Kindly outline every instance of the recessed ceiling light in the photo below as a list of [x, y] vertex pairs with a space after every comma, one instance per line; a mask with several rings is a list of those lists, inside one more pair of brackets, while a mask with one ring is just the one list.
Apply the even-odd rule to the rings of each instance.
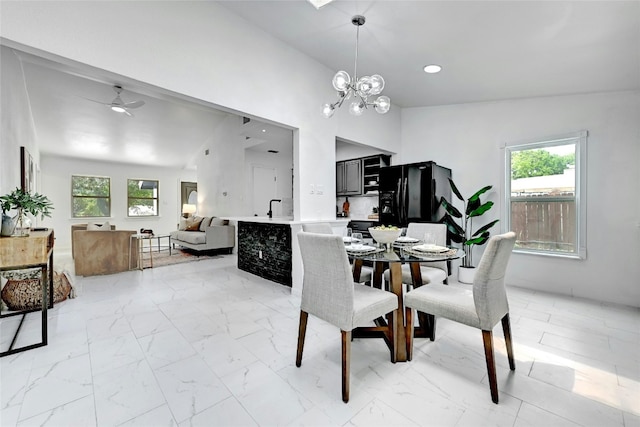
[[440, 72], [442, 69], [442, 67], [438, 65], [434, 64], [430, 64], [432, 65], [427, 65], [423, 67], [424, 72], [432, 74]]
[[265, 133], [266, 131], [266, 129], [262, 129], [262, 132]]
[[308, 2], [312, 4], [316, 9], [319, 9], [324, 6], [332, 2], [334, 0], [308, 0]]

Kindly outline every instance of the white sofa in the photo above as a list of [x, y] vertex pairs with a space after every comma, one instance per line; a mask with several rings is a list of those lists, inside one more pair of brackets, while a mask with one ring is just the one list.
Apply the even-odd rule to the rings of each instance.
[[171, 242], [174, 248], [178, 245], [194, 251], [200, 251], [219, 250], [224, 249], [231, 253], [235, 245], [235, 226], [229, 225], [227, 220], [223, 220], [215, 217], [192, 217], [188, 219], [182, 218], [179, 225], [178, 230], [170, 232]]

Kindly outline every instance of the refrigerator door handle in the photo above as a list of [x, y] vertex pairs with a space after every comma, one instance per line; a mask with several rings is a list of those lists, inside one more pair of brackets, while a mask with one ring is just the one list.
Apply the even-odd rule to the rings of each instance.
[[395, 194], [395, 213], [397, 216], [397, 220], [401, 222], [402, 220], [402, 208], [401, 197], [402, 181], [400, 178], [397, 182], [397, 190]]
[[408, 195], [407, 193], [408, 179], [406, 176], [403, 181], [403, 189], [402, 193], [403, 195], [402, 212], [402, 216], [401, 221], [402, 225], [408, 225], [406, 223], [408, 216]]

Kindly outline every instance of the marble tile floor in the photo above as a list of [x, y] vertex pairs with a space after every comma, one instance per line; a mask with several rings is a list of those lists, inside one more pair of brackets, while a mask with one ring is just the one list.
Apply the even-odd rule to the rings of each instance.
[[[509, 372], [500, 326], [495, 328], [496, 357], [501, 404], [491, 403], [480, 331], [439, 319], [437, 341], [417, 340], [413, 362], [392, 364], [382, 340], [354, 340], [352, 347], [351, 400], [347, 405], [340, 400], [340, 337], [338, 329], [310, 316], [302, 368], [294, 367], [300, 301], [287, 288], [237, 270], [234, 255], [210, 260], [106, 276], [76, 279], [79, 297], [61, 303], [49, 312], [49, 345], [0, 359], [0, 426], [379, 426], [640, 426], [640, 313], [638, 309], [508, 287], [517, 371]], [[17, 345], [39, 340], [39, 314], [29, 315]], [[4, 349], [17, 320], [2, 319], [0, 340]]]

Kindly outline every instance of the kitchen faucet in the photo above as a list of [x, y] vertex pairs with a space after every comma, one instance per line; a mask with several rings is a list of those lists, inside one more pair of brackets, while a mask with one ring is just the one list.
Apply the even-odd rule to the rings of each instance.
[[268, 215], [271, 220], [273, 214], [272, 209], [272, 202], [281, 202], [281, 199], [271, 199], [269, 203], [269, 208]]

